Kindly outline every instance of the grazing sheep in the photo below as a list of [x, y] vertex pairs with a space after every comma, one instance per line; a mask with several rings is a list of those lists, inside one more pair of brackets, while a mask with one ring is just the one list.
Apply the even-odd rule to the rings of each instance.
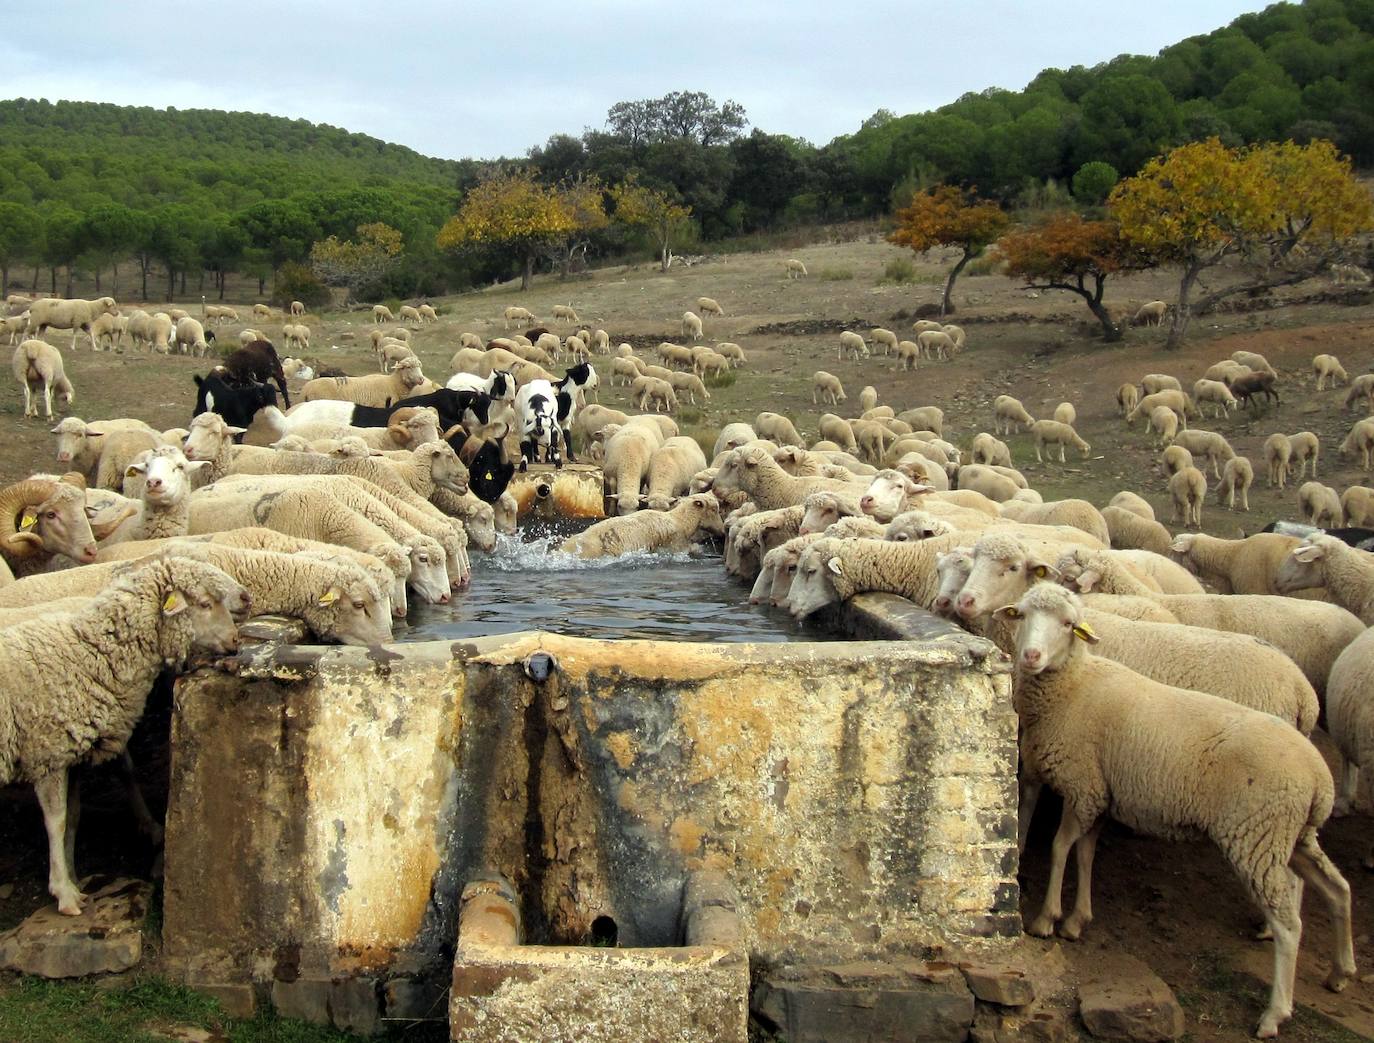
[[1365, 399], [1364, 404], [1367, 412], [1374, 412], [1374, 373], [1364, 373], [1355, 377], [1351, 383], [1343, 403], [1343, 408], [1348, 409], [1353, 405], [1358, 404], [1360, 399]]
[[[1374, 627], [1349, 644], [1332, 667], [1326, 695], [1326, 728], [1338, 751], [1338, 789], [1333, 814], [1339, 816], [1348, 814], [1354, 807], [1357, 788], [1363, 794], [1365, 806], [1369, 806], [1374, 795], [1374, 657]], [[1374, 849], [1362, 861], [1366, 869], [1374, 869]]]
[[221, 656], [238, 650], [238, 635], [231, 612], [245, 612], [250, 602], [242, 587], [215, 567], [181, 559], [162, 559], [130, 570], [83, 608], [9, 625], [0, 653], [5, 725], [0, 749], [0, 783], [31, 782], [35, 788], [49, 838], [49, 889], [63, 915], [81, 915], [84, 898], [77, 885], [74, 864], [76, 810], [68, 817], [69, 769], [76, 764], [104, 761], [124, 750], [157, 675], [168, 664], [183, 664], [195, 650]]
[[418, 325], [421, 324], [420, 312], [414, 307], [407, 305], [403, 305], [398, 309], [397, 320], [403, 322], [409, 321]]
[[705, 296], [697, 298], [696, 302], [698, 310], [702, 315], [711, 314], [720, 317], [724, 317], [724, 311], [720, 304], [714, 299]]
[[1133, 323], [1138, 326], [1157, 326], [1162, 325], [1168, 306], [1166, 302], [1159, 300], [1155, 300], [1142, 305], [1133, 316]]
[[100, 314], [119, 314], [115, 300], [108, 296], [93, 300], [44, 298], [33, 301], [29, 308], [29, 328], [36, 338], [40, 338], [48, 327], [73, 330], [71, 347], [74, 351], [80, 331], [86, 332], [91, 340], [92, 350], [96, 350], [96, 342], [90, 326]]
[[788, 279], [793, 279], [806, 276], [809, 274], [803, 262], [796, 259], [788, 259], [785, 263], [785, 273]]
[[1266, 460], [1269, 486], [1284, 489], [1290, 469], [1291, 445], [1286, 435], [1276, 433], [1269, 436], [1264, 443], [1263, 448]]
[[1159, 444], [1171, 446], [1178, 434], [1179, 415], [1167, 406], [1158, 406], [1151, 411], [1147, 425], [1147, 433], [1152, 430], [1159, 435]]
[[[1114, 495], [1107, 506], [1117, 507], [1135, 514], [1142, 518], [1153, 521], [1156, 517], [1150, 504], [1137, 494], [1133, 492], [1124, 490]], [[1187, 462], [1191, 463], [1191, 456]]]
[[1122, 507], [1109, 505], [1100, 512], [1108, 529], [1112, 549], [1133, 549], [1146, 550], [1158, 554], [1169, 554], [1172, 537], [1168, 530], [1152, 517], [1147, 518]]
[[850, 423], [861, 456], [875, 466], [880, 465], [885, 458], [890, 441], [891, 432], [881, 423], [876, 421], [855, 420]]
[[1316, 479], [1320, 450], [1320, 442], [1317, 435], [1310, 431], [1304, 431], [1288, 436], [1290, 448], [1290, 465], [1295, 464], [1299, 465], [1299, 479], [1306, 477], [1307, 462], [1311, 460], [1313, 475]]
[[291, 300], [289, 307], [291, 316], [303, 316], [306, 312], [306, 307], [303, 302], [296, 300]]
[[437, 312], [434, 307], [428, 304], [420, 304], [417, 309], [420, 323], [437, 322], [438, 318]]
[[953, 338], [947, 333], [942, 330], [925, 330], [917, 335], [916, 343], [920, 352], [929, 358], [940, 360], [948, 360], [957, 352], [958, 348]]
[[1242, 456], [1236, 456], [1226, 462], [1222, 470], [1220, 483], [1217, 488], [1218, 500], [1224, 495], [1227, 508], [1234, 511], [1237, 494], [1239, 494], [1242, 510], [1249, 512], [1248, 491], [1254, 480], [1253, 468], [1249, 460]]
[[293, 349], [303, 352], [310, 350], [310, 328], [303, 324], [288, 324], [283, 326], [283, 337], [288, 349]]
[[684, 498], [669, 510], [640, 512], [631, 516], [611, 518], [596, 523], [583, 532], [565, 541], [559, 549], [586, 558], [616, 556], [632, 551], [687, 550], [700, 534], [724, 536], [719, 500], [709, 494], [696, 494]]
[[898, 341], [896, 334], [890, 330], [883, 328], [872, 328], [869, 336], [875, 345], [882, 345], [884, 355], [890, 355], [896, 352]]
[[176, 308], [169, 308], [168, 313], [174, 322], [178, 322], [183, 318], [189, 317], [189, 312], [184, 309]]
[[384, 407], [410, 396], [425, 380], [419, 359], [413, 357], [400, 360], [390, 374], [371, 374], [359, 377], [332, 378], [320, 377], [306, 383], [299, 394], [302, 401], [329, 400], [345, 401], [375, 407]]
[[1227, 540], [1203, 534], [1184, 533], [1175, 537], [1171, 546], [1172, 554], [1192, 572], [1216, 590], [1225, 594], [1253, 594], [1274, 595], [1279, 593], [1275, 578], [1283, 560], [1299, 542], [1297, 538], [1274, 533], [1258, 533], [1239, 540]]
[[190, 354], [196, 357], [205, 357], [209, 350], [206, 335], [202, 325], [199, 321], [189, 316], [185, 316], [177, 320], [174, 332], [174, 340], [173, 347], [182, 354]]
[[1340, 528], [1344, 522], [1340, 496], [1334, 489], [1315, 481], [1307, 481], [1299, 488], [1298, 499], [1301, 515], [1308, 524], [1325, 528]]
[[1367, 417], [1353, 425], [1349, 432], [1338, 448], [1342, 456], [1349, 455], [1358, 449], [1361, 455], [1362, 470], [1371, 471], [1371, 458], [1374, 454], [1374, 417]]
[[1184, 468], [1194, 465], [1192, 454], [1181, 446], [1170, 445], [1161, 452], [1161, 461], [1165, 474], [1170, 477], [1177, 473]]
[[1075, 408], [1072, 403], [1066, 401], [1059, 404], [1055, 409], [1053, 415], [1054, 420], [1063, 424], [1071, 426], [1075, 423], [1077, 417]]
[[1005, 503], [1015, 498], [1021, 490], [1017, 482], [1008, 476], [983, 465], [967, 465], [959, 468], [957, 474], [957, 486], [959, 490], [976, 492], [996, 503]]
[[1265, 373], [1272, 377], [1277, 377], [1278, 374], [1263, 355], [1245, 350], [1239, 350], [1232, 353], [1231, 359], [1235, 362], [1248, 367], [1253, 371]]
[[1169, 479], [1168, 486], [1174, 509], [1173, 518], [1174, 522], [1201, 528], [1202, 506], [1207, 490], [1207, 483], [1204, 475], [1198, 468], [1189, 466], [1184, 468]]
[[41, 340], [32, 339], [22, 341], [12, 355], [12, 370], [24, 393], [24, 417], [38, 416], [38, 396], [40, 388], [47, 420], [53, 419], [52, 404], [54, 391], [58, 394], [61, 405], [69, 407], [74, 400], [74, 387], [65, 373], [61, 351]]
[[840, 334], [837, 358], [842, 361], [848, 353], [855, 360], [869, 357], [870, 351], [864, 339], [860, 334], [850, 331], [845, 331]]
[[861, 391], [859, 395], [859, 406], [861, 413], [865, 419], [872, 419], [867, 415], [869, 411], [877, 408], [877, 402], [878, 394], [876, 388], [871, 385], [867, 385]]
[[921, 352], [919, 345], [909, 340], [900, 340], [897, 346], [897, 353], [901, 369], [907, 371], [916, 369]]
[[646, 506], [651, 511], [666, 511], [688, 490], [692, 476], [706, 468], [706, 460], [698, 443], [692, 437], [676, 436], [665, 440], [651, 455], [646, 478]]
[[258, 330], [253, 328], [246, 328], [239, 333], [238, 338], [241, 347], [245, 347], [257, 341], [267, 341], [267, 337]]
[[1366, 527], [1374, 526], [1374, 489], [1362, 486], [1352, 486], [1347, 488], [1341, 499], [1343, 514], [1347, 525]]
[[555, 305], [552, 310], [553, 319], [556, 325], [565, 322], [575, 324], [581, 321], [574, 308], [570, 306], [560, 305]]
[[1012, 466], [1009, 447], [1003, 442], [987, 432], [981, 432], [973, 438], [970, 448], [970, 456], [973, 463], [1008, 467]]
[[771, 441], [778, 445], [795, 445], [805, 449], [806, 443], [789, 418], [777, 413], [765, 411], [758, 414], [753, 425], [758, 438]]
[[512, 325], [536, 325], [539, 321], [533, 313], [521, 306], [507, 306], [503, 312], [504, 328], [510, 329]]
[[95, 318], [91, 325], [91, 330], [93, 345], [102, 347], [106, 350], [113, 350], [120, 346], [124, 334], [128, 329], [129, 317], [104, 313]]
[[826, 371], [816, 371], [813, 376], [813, 404], [819, 404], [818, 397], [823, 398], [827, 404], [837, 405], [848, 398], [838, 377]]
[[896, 418], [912, 426], [912, 430], [933, 432], [938, 436], [943, 436], [944, 415], [943, 410], [936, 406], [923, 406], [904, 410]]
[[1193, 397], [1204, 416], [1205, 412], [1201, 407], [1210, 402], [1216, 409], [1216, 417], [1221, 418], [1226, 416], [1229, 410], [1237, 409], [1238, 401], [1224, 382], [1204, 379], [1200, 379], [1193, 384]]
[[1330, 354], [1317, 354], [1312, 361], [1312, 367], [1317, 376], [1317, 382], [1316, 389], [1319, 391], [1348, 382], [1348, 375], [1337, 357]]
[[1047, 445], [1058, 445], [1061, 464], [1065, 461], [1065, 445], [1071, 445], [1079, 449], [1085, 459], [1090, 455], [1091, 445], [1080, 437], [1068, 423], [1054, 420], [1039, 420], [1032, 423], [1030, 429], [1034, 438], [1037, 462], [1043, 462], [1042, 449]]
[[1247, 407], [1256, 402], [1256, 396], [1263, 395], [1277, 403], [1281, 403], [1281, 398], [1274, 386], [1275, 377], [1266, 373], [1248, 373], [1237, 377], [1229, 383], [1229, 387], [1239, 402], [1243, 402]]
[[1357, 616], [1368, 626], [1374, 626], [1374, 557], [1367, 552], [1351, 547], [1337, 537], [1322, 533], [1313, 533], [1291, 548], [1280, 563], [1275, 576], [1274, 586], [1276, 593], [1285, 594], [1313, 590], [1324, 591], [1330, 600]]
[[963, 350], [966, 338], [965, 332], [961, 327], [952, 324], [948, 324], [941, 327], [942, 332], [949, 336], [953, 344], [953, 350], [952, 354]]
[[851, 423], [835, 414], [827, 413], [821, 416], [818, 425], [818, 433], [821, 439], [831, 441], [847, 452], [854, 453], [858, 451], [858, 446]]
[[1243, 375], [1253, 372], [1249, 367], [1228, 359], [1211, 365], [1204, 373], [1203, 379], [1211, 380], [1225, 383], [1229, 386], [1231, 381]]
[[252, 313], [255, 319], [271, 319], [272, 315], [272, 310], [267, 304], [257, 303], [252, 307]]
[[996, 434], [1011, 434], [1014, 428], [1018, 433], [1023, 425], [1029, 430], [1035, 422], [1018, 399], [1008, 395], [999, 395], [994, 401], [994, 430]]
[[1141, 384], [1143, 391], [1146, 395], [1153, 394], [1163, 390], [1181, 390], [1181, 385], [1178, 379], [1170, 375], [1154, 373], [1148, 374], [1142, 379]]
[[633, 382], [630, 389], [631, 397], [642, 412], [652, 405], [655, 412], [675, 412], [678, 407], [676, 394], [671, 384], [667, 381], [652, 376], [639, 376]]
[[739, 344], [732, 342], [718, 342], [715, 347], [716, 352], [728, 360], [732, 366], [744, 365], [747, 361], [745, 353]]
[[740, 422], [729, 423], [722, 428], [715, 442], [712, 455], [713, 459], [723, 453], [758, 439], [755, 429], [747, 424]]
[[1129, 415], [1136, 407], [1139, 401], [1139, 391], [1135, 385], [1130, 383], [1126, 383], [1119, 386], [1116, 395], [1116, 400], [1119, 411], [1123, 416]]
[[1003, 618], [1017, 621], [1015, 703], [1022, 722], [1021, 749], [1024, 778], [1048, 785], [1065, 799], [1045, 903], [1027, 929], [1038, 936], [1050, 936], [1062, 914], [1061, 887], [1068, 854], [1078, 844], [1079, 887], [1074, 909], [1059, 929], [1066, 937], [1077, 938], [1092, 917], [1090, 883], [1092, 856], [1102, 818], [1108, 811], [1134, 829], [1170, 836], [1200, 830], [1216, 842], [1257, 903], [1276, 942], [1273, 990], [1256, 1034], [1271, 1037], [1292, 1011], [1292, 988], [1301, 931], [1300, 892], [1294, 873], [1325, 898], [1336, 927], [1334, 965], [1327, 986], [1338, 992], [1354, 973], [1348, 885], [1318, 846], [1317, 831], [1329, 815], [1334, 792], [1325, 762], [1306, 738], [1273, 717], [1208, 695], [1157, 683], [1118, 663], [1086, 653], [1083, 646], [1099, 639], [1083, 621], [1083, 606], [1075, 595], [1047, 583], [1028, 590], [1016, 607], [999, 610]]
[[374, 324], [378, 325], [382, 325], [383, 323], [395, 321], [395, 317], [388, 307], [381, 304], [377, 304], [372, 307], [372, 313]]
[[1211, 463], [1215, 476], [1219, 478], [1221, 464], [1230, 459], [1234, 458], [1236, 454], [1224, 437], [1217, 433], [1198, 429], [1181, 431], [1176, 437], [1174, 443], [1188, 450], [1196, 458], [1204, 458]]
[[700, 317], [693, 312], [687, 311], [682, 314], [681, 331], [684, 337], [689, 336], [693, 339], [698, 340], [702, 338], [703, 323]]
[[1182, 428], [1187, 429], [1187, 420], [1197, 416], [1197, 410], [1190, 395], [1180, 390], [1168, 389], [1141, 397], [1126, 418], [1127, 425], [1133, 425], [1136, 420], [1142, 417], [1149, 418], [1155, 408], [1165, 405], [1179, 414]]
[[703, 402], [710, 401], [711, 396], [700, 377], [693, 373], [679, 372], [672, 372], [669, 378], [669, 382], [673, 389], [680, 394], [685, 392], [693, 404], [697, 404], [699, 395]]

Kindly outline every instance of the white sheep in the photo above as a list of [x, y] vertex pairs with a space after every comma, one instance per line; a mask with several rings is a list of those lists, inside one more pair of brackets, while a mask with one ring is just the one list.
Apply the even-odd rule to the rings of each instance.
[[1319, 847], [1316, 833], [1330, 813], [1334, 790], [1324, 761], [1309, 741], [1274, 717], [1204, 694], [1157, 683], [1122, 665], [1087, 653], [1084, 646], [1098, 639], [1084, 622], [1078, 597], [1050, 584], [1029, 589], [1015, 608], [1001, 609], [1003, 616], [1017, 621], [1015, 701], [1022, 724], [1020, 747], [1025, 779], [1048, 785], [1065, 799], [1045, 902], [1027, 930], [1048, 937], [1062, 916], [1061, 888], [1068, 854], [1078, 844], [1079, 887], [1074, 909], [1059, 931], [1075, 939], [1092, 919], [1090, 884], [1092, 856], [1102, 819], [1108, 812], [1134, 829], [1170, 836], [1199, 830], [1218, 844], [1262, 911], [1275, 940], [1274, 982], [1257, 1034], [1272, 1037], [1292, 1011], [1292, 987], [1301, 932], [1299, 877], [1326, 899], [1336, 928], [1334, 964], [1327, 986], [1338, 992], [1354, 973], [1348, 885]]
[[947, 360], [958, 350], [953, 338], [942, 330], [925, 330], [917, 335], [916, 343], [921, 353], [930, 358], [940, 360]]
[[1183, 468], [1169, 479], [1168, 488], [1174, 508], [1173, 520], [1177, 523], [1201, 528], [1201, 519], [1202, 507], [1207, 490], [1207, 481], [1204, 474], [1196, 467], [1189, 466]]
[[1142, 378], [1141, 385], [1144, 394], [1149, 395], [1164, 390], [1182, 390], [1180, 381], [1175, 377], [1167, 374], [1151, 373]]
[[805, 448], [807, 444], [791, 421], [785, 416], [774, 412], [764, 411], [757, 415], [753, 426], [758, 438], [768, 440], [780, 445], [794, 445]]
[[1367, 527], [1374, 526], [1374, 490], [1364, 486], [1349, 486], [1342, 495], [1341, 502], [1343, 513], [1347, 525]]
[[1159, 300], [1154, 300], [1143, 305], [1137, 310], [1132, 320], [1135, 325], [1154, 326], [1162, 325], [1168, 306], [1166, 302]]
[[[872, 419], [869, 412], [878, 408], [877, 404], [878, 394], [876, 388], [871, 385], [866, 385], [859, 393], [859, 407], [864, 419]], [[894, 415], [891, 411], [891, 407], [883, 407], [889, 411], [887, 415]]]
[[1012, 433], [1013, 429], [1019, 432], [1023, 424], [1028, 430], [1035, 421], [1028, 413], [1020, 401], [1010, 395], [999, 395], [994, 401], [994, 432], [999, 435]]
[[842, 331], [839, 337], [839, 344], [837, 358], [842, 361], [847, 354], [856, 359], [869, 357], [870, 351], [862, 335], [851, 331]]
[[1085, 459], [1090, 455], [1091, 445], [1080, 437], [1068, 423], [1054, 420], [1036, 420], [1029, 427], [1035, 443], [1036, 457], [1038, 462], [1043, 462], [1042, 449], [1048, 445], [1058, 445], [1061, 464], [1065, 461], [1065, 446], [1070, 445], [1079, 449]]
[[1220, 483], [1217, 487], [1217, 496], [1219, 500], [1224, 496], [1228, 509], [1235, 510], [1236, 499], [1238, 494], [1241, 502], [1241, 510], [1249, 512], [1248, 491], [1254, 480], [1253, 468], [1249, 460], [1242, 456], [1236, 456], [1226, 462], [1222, 470]]
[[1117, 507], [1135, 514], [1140, 517], [1152, 521], [1156, 519], [1152, 506], [1136, 493], [1124, 490], [1114, 495], [1107, 506]]
[[247, 328], [239, 332], [238, 339], [241, 347], [246, 347], [250, 344], [260, 340], [267, 340], [266, 336], [259, 330], [252, 328]]
[[90, 326], [100, 314], [118, 314], [116, 302], [112, 297], [105, 296], [94, 300], [45, 298], [33, 301], [29, 308], [29, 330], [33, 331], [35, 337], [40, 338], [48, 327], [73, 330], [71, 347], [74, 351], [79, 332], [86, 332], [91, 339], [92, 349], [96, 349], [95, 339]]
[[1281, 562], [1275, 575], [1274, 588], [1277, 593], [1288, 594], [1306, 590], [1325, 590], [1332, 601], [1359, 617], [1367, 626], [1374, 626], [1374, 561], [1367, 552], [1353, 548], [1338, 538], [1325, 533], [1313, 533], [1291, 548]]
[[398, 309], [397, 316], [397, 321], [404, 322], [410, 321], [419, 326], [422, 322], [418, 309], [413, 306], [407, 305], [403, 305]]
[[573, 323], [579, 323], [581, 321], [573, 307], [569, 305], [555, 305], [552, 310], [553, 319], [556, 325], [564, 322]]
[[283, 326], [283, 336], [287, 350], [309, 351], [311, 331], [306, 324], [289, 324]]
[[709, 314], [724, 317], [725, 314], [722, 307], [715, 299], [703, 296], [698, 298], [696, 302], [698, 310], [703, 316]]
[[653, 425], [627, 423], [614, 431], [605, 442], [605, 459], [603, 474], [606, 496], [615, 501], [617, 514], [630, 515], [639, 508], [641, 487], [646, 479], [653, 454], [665, 440], [662, 430]]
[[93, 345], [102, 347], [106, 350], [114, 350], [120, 346], [124, 333], [128, 331], [129, 317], [107, 313], [103, 313], [95, 317], [91, 325], [91, 330]]
[[1006, 467], [1012, 467], [1009, 447], [1003, 442], [987, 432], [981, 432], [974, 437], [970, 446], [970, 455], [973, 463], [978, 464], [996, 465]]
[[813, 404], [819, 404], [819, 398], [824, 398], [827, 404], [837, 405], [847, 398], [841, 382], [837, 376], [825, 371], [816, 371], [813, 376]]
[[1343, 457], [1356, 451], [1360, 451], [1362, 470], [1371, 471], [1371, 461], [1374, 457], [1374, 417], [1368, 417], [1355, 423], [1337, 449]]
[[1136, 407], [1139, 401], [1139, 391], [1133, 383], [1126, 383], [1119, 386], [1116, 395], [1116, 400], [1119, 412], [1124, 416], [1129, 415]]
[[313, 379], [303, 386], [299, 397], [303, 403], [319, 399], [347, 401], [369, 406], [382, 407], [410, 396], [425, 380], [419, 359], [412, 357], [398, 361], [391, 373], [339, 378], [327, 377]]
[[965, 345], [966, 337], [965, 331], [959, 326], [952, 324], [946, 324], [941, 327], [941, 331], [945, 333], [951, 340], [953, 347], [951, 355], [956, 352], [962, 351]]
[[253, 305], [252, 312], [255, 319], [272, 319], [272, 309], [266, 304], [258, 303]]
[[586, 558], [614, 556], [632, 551], [685, 550], [703, 533], [716, 536], [724, 535], [719, 501], [711, 494], [697, 494], [685, 497], [669, 510], [640, 512], [631, 516], [610, 518], [598, 522], [579, 534], [565, 541], [559, 549]]
[[371, 308], [374, 324], [378, 325], [382, 325], [383, 323], [395, 321], [395, 317], [388, 307], [379, 303]]
[[[1354, 807], [1357, 789], [1363, 793], [1366, 808], [1374, 798], [1374, 627], [1365, 632], [1342, 651], [1331, 670], [1326, 697], [1326, 728], [1338, 751], [1338, 789], [1333, 814], [1347, 815]], [[1374, 848], [1362, 859], [1366, 869], [1374, 869]]]
[[680, 372], [672, 372], [669, 378], [669, 383], [679, 395], [685, 393], [693, 404], [697, 404], [699, 395], [703, 402], [709, 401], [711, 397], [701, 378], [694, 373]]
[[852, 489], [849, 483], [821, 477], [796, 477], [789, 475], [779, 466], [766, 449], [760, 446], [744, 446], [728, 453], [720, 465], [712, 486], [717, 493], [727, 493], [738, 490], [747, 493], [760, 510], [770, 510], [800, 504], [808, 493], [824, 490], [846, 491]]
[[646, 506], [651, 511], [666, 511], [688, 490], [692, 477], [707, 466], [702, 449], [694, 439], [683, 436], [667, 438], [651, 455], [646, 478]]
[[1317, 382], [1316, 389], [1319, 391], [1342, 384], [1346, 384], [1349, 379], [1345, 370], [1337, 357], [1330, 354], [1317, 354], [1312, 361], [1312, 367], [1317, 376]]
[[1157, 406], [1150, 413], [1146, 432], [1153, 431], [1159, 435], [1159, 444], [1172, 447], [1178, 433], [1179, 415], [1167, 406]]
[[1176, 437], [1173, 443], [1189, 450], [1195, 458], [1206, 458], [1213, 468], [1214, 476], [1219, 478], [1221, 464], [1235, 457], [1235, 452], [1223, 436], [1214, 432], [1196, 429], [1182, 431]]
[[1238, 402], [1226, 384], [1220, 381], [1200, 379], [1193, 384], [1193, 397], [1201, 413], [1204, 404], [1209, 403], [1213, 404], [1216, 410], [1215, 415], [1219, 418], [1225, 417], [1229, 411], [1237, 408]]
[[197, 357], [204, 357], [209, 353], [208, 344], [202, 324], [197, 320], [189, 316], [185, 316], [177, 320], [174, 335], [174, 347], [182, 354], [190, 354]]
[[675, 390], [668, 381], [653, 376], [640, 376], [633, 381], [630, 388], [630, 394], [640, 411], [646, 411], [652, 406], [654, 412], [675, 413], [679, 407]]
[[306, 312], [306, 307], [304, 303], [298, 300], [292, 300], [289, 305], [289, 311], [292, 316], [303, 316]]
[[1344, 522], [1340, 497], [1336, 490], [1317, 481], [1307, 481], [1299, 488], [1298, 499], [1300, 514], [1308, 524], [1325, 528], [1340, 528]]
[[1066, 401], [1060, 403], [1055, 409], [1053, 413], [1053, 419], [1058, 422], [1071, 426], [1076, 422], [1077, 416], [1075, 406], [1071, 403]]
[[1237, 350], [1231, 354], [1231, 360], [1256, 372], [1264, 372], [1277, 379], [1277, 372], [1263, 355], [1253, 352], [1242, 350]]
[[437, 323], [438, 319], [437, 311], [434, 307], [428, 304], [420, 304], [417, 309], [419, 317], [419, 322], [424, 323], [433, 322]]
[[726, 358], [733, 368], [745, 364], [747, 360], [744, 350], [739, 344], [732, 342], [718, 342], [715, 347], [716, 352]]
[[1285, 435], [1276, 433], [1269, 436], [1263, 445], [1266, 461], [1269, 486], [1284, 489], [1290, 468], [1291, 445]]
[[898, 343], [897, 335], [893, 331], [883, 328], [872, 328], [869, 337], [875, 345], [882, 345], [884, 355], [891, 355], [897, 351]]
[[56, 391], [62, 406], [70, 406], [74, 399], [74, 387], [65, 373], [61, 351], [41, 340], [31, 339], [21, 342], [12, 355], [12, 370], [23, 391], [24, 397], [24, 417], [37, 417], [40, 389], [47, 419], [52, 420], [53, 395]]
[[1298, 479], [1305, 478], [1309, 459], [1312, 465], [1313, 478], [1317, 478], [1320, 449], [1320, 442], [1318, 436], [1310, 431], [1302, 431], [1288, 437], [1290, 448], [1290, 466], [1294, 464], [1299, 466]]
[[921, 353], [921, 349], [915, 342], [908, 340], [902, 340], [898, 342], [896, 351], [901, 369], [908, 371], [916, 369]]
[[806, 267], [803, 262], [797, 259], [788, 259], [785, 263], [785, 272], [786, 276], [789, 280], [801, 277], [805, 277], [809, 274]]

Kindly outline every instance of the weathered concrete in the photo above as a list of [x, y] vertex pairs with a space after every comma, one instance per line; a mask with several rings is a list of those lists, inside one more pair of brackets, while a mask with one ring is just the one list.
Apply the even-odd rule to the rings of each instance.
[[597, 519], [605, 517], [604, 503], [603, 474], [600, 467], [587, 464], [566, 464], [558, 470], [547, 464], [535, 464], [524, 472], [516, 472], [507, 489], [516, 500], [519, 517], [523, 518], [530, 514], [546, 517], [592, 518]]
[[1184, 1033], [1185, 1021], [1181, 1007], [1169, 986], [1139, 959], [1120, 953], [1105, 954], [1080, 987], [1080, 1015], [1088, 1031], [1097, 1038], [1153, 1043], [1176, 1039]]
[[[339, 1023], [344, 1002], [323, 986], [357, 979], [387, 1017], [411, 1016], [433, 1002], [456, 930], [462, 883], [499, 874], [515, 886], [526, 936], [553, 946], [527, 946], [499, 967], [573, 966], [598, 917], [613, 923], [620, 945], [663, 951], [637, 964], [600, 960], [606, 975], [713, 974], [716, 965], [683, 957], [684, 931], [719, 932], [729, 921], [751, 960], [766, 968], [813, 960], [882, 960], [929, 946], [992, 947], [1020, 932], [1015, 875], [1015, 723], [1005, 665], [981, 639], [944, 633], [925, 641], [750, 645], [584, 641], [540, 634], [365, 649], [267, 646], [242, 654], [237, 676], [205, 670], [181, 682], [175, 705], [164, 930], [166, 963], [193, 984], [254, 984]], [[738, 892], [737, 908], [723, 920], [719, 903], [682, 904], [689, 875], [714, 870]]]
[[143, 926], [152, 893], [152, 885], [144, 881], [125, 878], [112, 879], [81, 881], [88, 900], [80, 917], [61, 915], [53, 903], [38, 910], [17, 926], [0, 935], [0, 968], [50, 978], [66, 978], [126, 971], [138, 963], [142, 955]]

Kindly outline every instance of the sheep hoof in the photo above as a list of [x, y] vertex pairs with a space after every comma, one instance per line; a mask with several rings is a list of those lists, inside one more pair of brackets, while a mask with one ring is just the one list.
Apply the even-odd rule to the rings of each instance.
[[1035, 936], [1044, 938], [1051, 937], [1054, 933], [1054, 920], [1042, 914], [1034, 919], [1027, 928], [1027, 932]]
[[1339, 993], [1343, 991], [1350, 982], [1350, 974], [1334, 967], [1324, 983], [1326, 988], [1334, 993]]
[[1340, 818], [1348, 816], [1351, 810], [1350, 802], [1343, 798], [1336, 800], [1332, 807], [1331, 818]]
[[1278, 1027], [1281, 1020], [1274, 1011], [1266, 1011], [1261, 1020], [1255, 1034], [1256, 1038], [1275, 1038], [1278, 1034]]
[[1089, 921], [1087, 918], [1080, 918], [1075, 915], [1072, 915], [1060, 924], [1058, 931], [1059, 935], [1067, 940], [1076, 941], [1080, 939], [1083, 931]]

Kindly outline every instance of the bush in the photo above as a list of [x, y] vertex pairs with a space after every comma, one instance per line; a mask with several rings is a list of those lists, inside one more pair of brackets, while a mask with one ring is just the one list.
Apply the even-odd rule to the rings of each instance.
[[907, 257], [897, 257], [889, 260], [885, 266], [881, 282], [900, 285], [906, 285], [916, 282], [918, 277], [914, 263]]
[[971, 276], [977, 276], [995, 274], [1001, 274], [1003, 263], [998, 254], [987, 252], [974, 259], [966, 266], [965, 274]]
[[711, 378], [704, 380], [704, 384], [709, 388], [723, 388], [732, 386], [736, 381], [736, 371], [732, 369], [713, 374]]
[[703, 411], [699, 408], [689, 405], [680, 405], [675, 418], [680, 426], [692, 426], [701, 424], [704, 417]]
[[308, 267], [288, 261], [279, 268], [270, 302], [286, 310], [294, 299], [301, 301], [308, 310], [316, 311], [332, 305], [332, 295], [328, 287], [323, 284]]
[[1105, 162], [1093, 161], [1082, 165], [1074, 175], [1072, 181], [1072, 192], [1075, 199], [1083, 206], [1098, 206], [1102, 204], [1119, 179], [1118, 171], [1111, 165]]
[[844, 268], [827, 268], [817, 271], [818, 278], [822, 281], [848, 281], [854, 279], [854, 274], [852, 269]]

